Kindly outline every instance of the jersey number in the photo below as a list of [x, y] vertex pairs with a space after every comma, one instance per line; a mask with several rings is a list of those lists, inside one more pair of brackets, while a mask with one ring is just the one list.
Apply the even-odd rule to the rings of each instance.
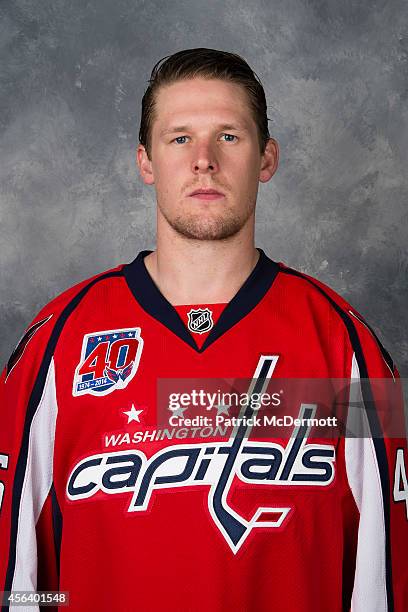
[[[6, 455], [0, 454], [0, 469], [7, 469], [8, 465], [8, 456]], [[5, 487], [4, 483], [0, 480], [0, 511], [1, 511], [3, 499], [4, 495]]]
[[408, 521], [408, 484], [406, 470], [404, 460], [404, 452], [402, 448], [398, 448], [396, 456], [395, 469], [394, 481], [393, 498], [395, 502], [405, 501], [406, 507], [406, 511], [407, 519]]

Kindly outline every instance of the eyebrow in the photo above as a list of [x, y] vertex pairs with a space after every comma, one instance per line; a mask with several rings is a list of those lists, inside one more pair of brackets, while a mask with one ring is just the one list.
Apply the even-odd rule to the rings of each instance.
[[[184, 125], [182, 126], [175, 126], [168, 128], [163, 129], [160, 133], [160, 136], [162, 136], [173, 133], [185, 132], [186, 131], [190, 131], [194, 128], [190, 125]], [[217, 129], [222, 130], [244, 131], [248, 131], [246, 127], [240, 124], [222, 124], [217, 126]]]

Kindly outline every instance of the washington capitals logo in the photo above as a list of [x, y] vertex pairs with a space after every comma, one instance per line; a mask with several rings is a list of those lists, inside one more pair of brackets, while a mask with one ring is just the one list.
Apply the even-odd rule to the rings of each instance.
[[132, 372], [134, 362], [131, 362], [127, 367], [116, 370], [111, 368], [105, 368], [104, 372], [105, 376], [115, 383], [117, 383], [118, 387], [124, 387], [126, 379], [129, 377]]
[[213, 324], [212, 313], [209, 308], [201, 309], [193, 309], [188, 312], [188, 328], [191, 332], [201, 334], [206, 332], [213, 328]]
[[[156, 490], [202, 485], [208, 488], [207, 502], [209, 514], [235, 555], [251, 533], [258, 528], [278, 528], [284, 525], [294, 508], [290, 506], [258, 506], [251, 517], [242, 516], [232, 505], [230, 493], [236, 478], [255, 487], [259, 485], [277, 486], [327, 486], [333, 481], [335, 473], [335, 447], [331, 444], [316, 444], [308, 440], [310, 425], [297, 426], [286, 446], [270, 441], [253, 441], [249, 439], [252, 426], [240, 425], [234, 429], [229, 440], [224, 442], [178, 444], [161, 449], [149, 458], [139, 449], [130, 449], [118, 452], [93, 455], [82, 459], [74, 466], [68, 479], [66, 489], [68, 498], [73, 501], [92, 497], [100, 491], [109, 495], [129, 493], [128, 512], [146, 512]], [[249, 389], [249, 395], [265, 392], [279, 356], [261, 356]], [[314, 404], [302, 404], [299, 413], [299, 420], [314, 418], [317, 408]], [[250, 418], [255, 413], [249, 404], [242, 408], [241, 415]]]
[[100, 396], [106, 395], [117, 389], [124, 389], [135, 375], [138, 367], [143, 346], [143, 340], [140, 334], [140, 328], [125, 329], [104, 331], [87, 334], [83, 338], [81, 358], [75, 372], [73, 384], [73, 395], [77, 396], [85, 394]]
[[53, 315], [52, 314], [47, 317], [35, 323], [29, 327], [18, 343], [10, 357], [7, 364], [6, 369], [6, 381], [10, 374], [21, 358], [28, 344], [31, 339], [35, 334]]

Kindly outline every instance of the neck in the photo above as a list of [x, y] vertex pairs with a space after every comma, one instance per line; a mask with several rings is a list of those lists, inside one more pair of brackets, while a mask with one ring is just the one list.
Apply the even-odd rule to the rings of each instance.
[[172, 305], [229, 303], [253, 270], [259, 258], [259, 254], [254, 245], [254, 223], [252, 218], [240, 232], [228, 239], [207, 241], [187, 239], [169, 227], [157, 234], [157, 249], [146, 257], [144, 261], [150, 275], [161, 292]]

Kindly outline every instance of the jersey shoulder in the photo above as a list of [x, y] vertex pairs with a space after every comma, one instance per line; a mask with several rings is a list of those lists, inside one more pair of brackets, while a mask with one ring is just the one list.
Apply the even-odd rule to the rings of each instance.
[[306, 293], [316, 297], [316, 299], [321, 299], [330, 304], [333, 309], [337, 311], [342, 310], [346, 315], [351, 315], [366, 323], [364, 316], [346, 300], [343, 296], [338, 293], [331, 287], [315, 277], [300, 271], [287, 265], [283, 262], [279, 262], [279, 267], [280, 271], [285, 278], [287, 283], [293, 285], [295, 291], [301, 293]]
[[74, 300], [80, 300], [92, 286], [105, 279], [112, 278], [116, 276], [122, 276], [122, 270], [125, 264], [121, 264], [117, 266], [96, 274], [81, 281], [64, 290], [44, 305], [32, 321], [30, 325], [34, 324], [39, 320], [50, 315], [55, 316], [59, 314]]
[[[5, 381], [9, 379], [12, 373], [20, 362], [32, 367], [39, 363], [45, 353], [47, 346], [54, 345], [65, 322], [71, 312], [94, 285], [106, 279], [122, 276], [122, 270], [125, 264], [120, 264], [118, 266], [96, 274], [75, 284], [63, 291], [43, 306], [24, 331], [8, 360], [4, 368], [2, 375]], [[53, 336], [55, 336], [55, 341], [50, 343]]]
[[386, 364], [387, 370], [393, 375], [398, 372], [392, 358], [373, 328], [362, 314], [343, 297], [329, 286], [318, 279], [310, 275], [290, 267], [283, 262], [279, 262], [279, 269], [287, 283], [292, 283], [295, 292], [305, 292], [318, 300], [324, 300], [329, 306], [333, 319], [341, 320], [342, 324], [347, 331], [353, 350], [357, 347], [361, 350], [365, 349], [372, 354], [377, 351], [381, 356], [382, 361]]

